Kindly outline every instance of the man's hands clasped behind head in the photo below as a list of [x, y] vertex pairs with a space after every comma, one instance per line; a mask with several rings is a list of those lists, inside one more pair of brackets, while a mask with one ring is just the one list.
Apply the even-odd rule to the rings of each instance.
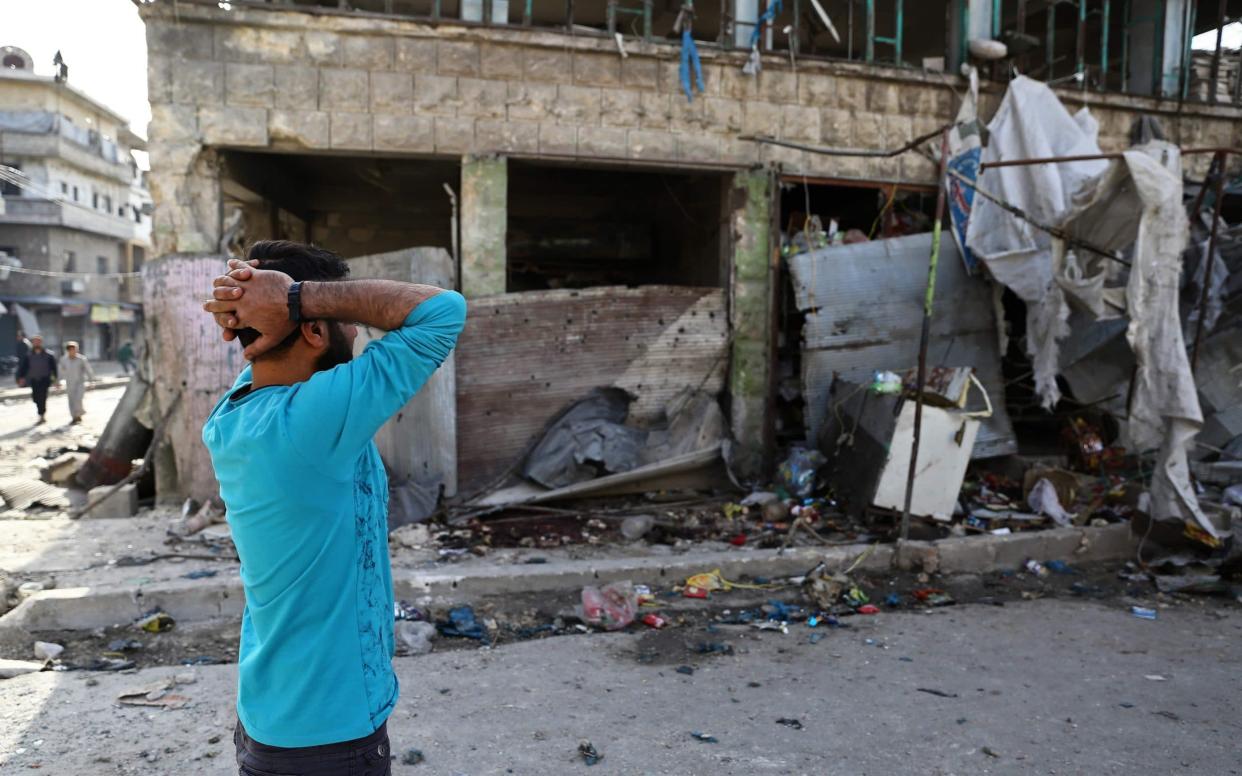
[[237, 330], [249, 328], [259, 332], [260, 336], [243, 350], [245, 358], [252, 361], [279, 344], [297, 327], [290, 319], [288, 308], [288, 290], [293, 281], [289, 275], [281, 272], [257, 269], [258, 262], [229, 259], [229, 272], [214, 279], [212, 299], [204, 303], [203, 310], [213, 315], [216, 322], [223, 330], [223, 339], [228, 342], [237, 338]]

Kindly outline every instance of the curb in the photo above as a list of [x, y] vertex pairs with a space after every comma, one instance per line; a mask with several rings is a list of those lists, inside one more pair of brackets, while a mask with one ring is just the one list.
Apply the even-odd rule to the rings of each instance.
[[[584, 585], [626, 580], [655, 586], [685, 579], [688, 575], [719, 568], [727, 579], [748, 576], [784, 577], [802, 574], [820, 562], [843, 567], [871, 547], [865, 543], [825, 548], [796, 548], [781, 555], [775, 550], [688, 553], [671, 559], [667, 557], [626, 558], [482, 567], [459, 573], [410, 571], [394, 573], [394, 593], [397, 599], [428, 599], [432, 603], [462, 603], [481, 598], [536, 592], [575, 591]], [[157, 606], [181, 623], [240, 617], [245, 600], [239, 577], [205, 583], [180, 579], [147, 587], [79, 588], [54, 589], [33, 595], [0, 618], [0, 642], [10, 635], [63, 630], [89, 630], [128, 623]], [[892, 568], [895, 554], [898, 569], [948, 573], [979, 573], [1018, 568], [1028, 559], [1043, 561], [1072, 558], [1079, 562], [1113, 561], [1132, 557], [1138, 545], [1125, 522], [1098, 528], [1066, 528], [1004, 536], [988, 535], [945, 539], [933, 542], [908, 542], [898, 550], [894, 545], [877, 545], [859, 568], [878, 573]]]
[[[131, 378], [126, 376], [124, 377], [114, 377], [102, 378], [90, 383], [86, 387], [87, 391], [103, 389], [128, 385]], [[27, 388], [12, 388], [0, 390], [0, 401], [5, 401], [13, 399], [29, 399], [31, 389]], [[58, 396], [66, 393], [62, 387], [49, 390], [49, 396]]]

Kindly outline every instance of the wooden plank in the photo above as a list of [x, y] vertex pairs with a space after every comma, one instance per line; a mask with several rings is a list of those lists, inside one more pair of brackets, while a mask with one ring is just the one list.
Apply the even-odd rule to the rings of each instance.
[[[409, 403], [382, 427], [374, 438], [382, 458], [395, 478], [422, 482], [443, 481], [447, 498], [457, 493], [456, 380], [455, 356], [451, 355]], [[455, 274], [452, 258], [443, 248], [423, 248], [406, 249], [350, 259], [351, 278], [375, 278], [424, 283], [453, 289]], [[354, 351], [359, 354], [368, 341], [384, 334], [361, 326]]]
[[667, 286], [540, 291], [472, 299], [466, 326], [459, 342], [457, 384], [459, 487], [465, 493], [488, 484], [515, 462], [558, 411], [596, 386], [618, 386], [639, 397], [631, 407], [631, 419], [642, 425], [661, 420], [665, 404], [686, 387], [717, 393], [723, 389], [729, 333], [722, 289]]

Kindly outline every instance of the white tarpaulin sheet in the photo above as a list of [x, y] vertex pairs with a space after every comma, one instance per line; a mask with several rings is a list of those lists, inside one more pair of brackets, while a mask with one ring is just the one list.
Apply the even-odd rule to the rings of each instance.
[[[1034, 366], [1036, 389], [1047, 408], [1060, 399], [1055, 379], [1057, 368], [1055, 342], [1067, 334], [1066, 322], [1044, 303], [1052, 285], [1051, 237], [981, 196], [974, 202], [967, 230], [967, 245], [975, 257], [983, 260], [993, 278], [1013, 290], [1028, 305], [1026, 349]], [[1012, 81], [998, 111], [988, 126], [990, 138], [981, 155], [981, 162], [1101, 153], [1096, 140], [1098, 125], [1085, 108], [1071, 116], [1048, 86], [1021, 75]], [[1107, 161], [1095, 161], [992, 168], [985, 170], [979, 178], [980, 188], [1018, 207], [1041, 223], [1055, 223], [1069, 208], [1072, 196], [1086, 181], [1106, 170]]]
[[1165, 142], [1157, 141], [1130, 151], [1079, 192], [1061, 226], [1071, 235], [1105, 250], [1119, 251], [1132, 246], [1130, 269], [1095, 254], [1068, 254], [1061, 243], [1054, 246], [1053, 267], [1057, 283], [1048, 304], [1068, 314], [1070, 304], [1099, 318], [1128, 316], [1127, 340], [1136, 357], [1137, 368], [1127, 430], [1131, 447], [1141, 451], [1160, 448], [1151, 486], [1151, 515], [1158, 519], [1193, 519], [1205, 532], [1219, 539], [1220, 534], [1202, 512], [1189, 479], [1187, 451], [1203, 420], [1183, 338], [1178, 303], [1183, 251], [1188, 239], [1188, 223], [1182, 202], [1182, 179], [1179, 149]]

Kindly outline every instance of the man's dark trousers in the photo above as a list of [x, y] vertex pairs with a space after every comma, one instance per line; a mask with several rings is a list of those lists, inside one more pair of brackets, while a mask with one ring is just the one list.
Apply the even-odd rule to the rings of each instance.
[[299, 748], [283, 748], [267, 746], [250, 738], [240, 720], [235, 725], [234, 740], [239, 776], [391, 776], [391, 754], [386, 724], [364, 738], [332, 744]]
[[32, 378], [27, 381], [32, 392], [32, 398], [37, 408], [38, 415], [43, 416], [46, 412], [47, 397], [51, 381], [51, 378]]

